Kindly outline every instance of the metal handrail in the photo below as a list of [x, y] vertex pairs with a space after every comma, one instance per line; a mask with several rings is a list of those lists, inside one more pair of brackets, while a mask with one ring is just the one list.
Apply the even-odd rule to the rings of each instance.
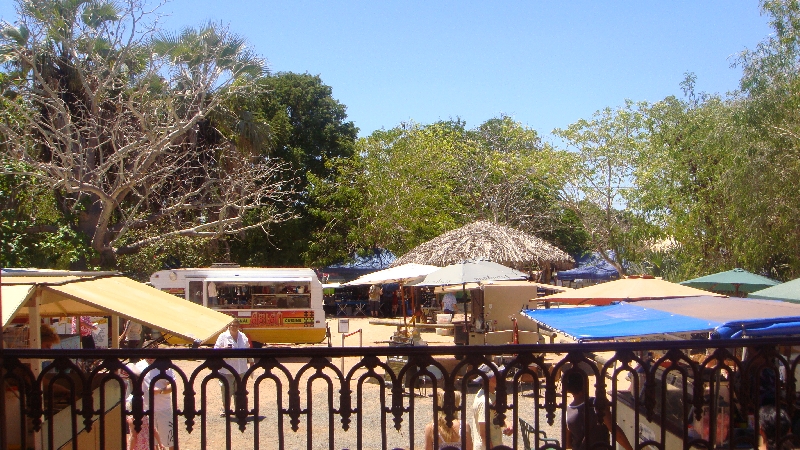
[[[749, 444], [754, 437], [736, 432], [733, 422], [716, 422], [717, 399], [704, 397], [705, 391], [716, 392], [722, 379], [731, 391], [729, 399], [748, 416], [759, 408], [761, 400], [754, 398], [754, 376], [768, 371], [784, 374], [786, 380], [774, 379], [775, 394], [791, 415], [796, 411], [796, 370], [800, 364], [800, 355], [783, 355], [775, 349], [800, 345], [800, 336], [735, 340], [612, 342], [482, 346], [370, 347], [320, 347], [241, 349], [175, 348], [143, 349], [52, 350], [0, 349], [0, 379], [18, 387], [23, 403], [10, 405], [12, 410], [21, 406], [22, 428], [5, 437], [53, 427], [48, 401], [55, 379], [61, 376], [74, 398], [73, 419], [98, 432], [110, 429], [105, 421], [113, 420], [93, 406], [107, 383], [122, 383], [119, 372], [129, 372], [122, 362], [128, 358], [155, 359], [154, 369], [174, 369], [172, 400], [178, 448], [198, 430], [205, 437], [216, 418], [207, 401], [208, 381], [223, 378], [220, 370], [229, 368], [224, 358], [255, 358], [256, 364], [241, 375], [234, 373], [236, 387], [233, 416], [218, 420], [237, 425], [242, 432], [253, 433], [252, 448], [295, 448], [303, 422], [309, 425], [305, 430], [307, 447], [346, 445], [352, 448], [392, 447], [421, 448], [421, 428], [432, 419], [432, 398], [406, 395], [405, 387], [423, 382], [436, 393], [442, 390], [446, 402], [438, 407], [449, 417], [471, 417], [469, 400], [456, 410], [451, 395], [458, 390], [465, 400], [489, 379], [479, 368], [502, 357], [506, 366], [495, 368], [498, 395], [490, 413], [499, 420], [516, 425], [521, 418], [561, 442], [566, 442], [566, 411], [570, 400], [559, 381], [572, 372], [589, 370], [585, 383], [597, 398], [598, 415], [610, 414], [616, 424], [628, 422], [630, 442], [670, 449], [666, 435], [678, 433], [682, 445], [735, 447], [734, 437]], [[141, 398], [153, 394], [144, 390], [141, 377], [131, 372], [133, 403], [120, 413], [139, 427], [146, 414]], [[669, 376], [683, 379], [677, 386], [682, 409], [676, 423], [669, 424], [662, 408], [668, 403], [666, 387], [657, 387]], [[730, 436], [729, 442], [715, 442], [715, 437], [690, 437], [685, 431], [707, 409], [711, 414], [708, 436]], [[319, 402], [330, 429], [325, 433], [314, 433], [311, 426]], [[24, 363], [26, 359], [53, 359], [37, 379]], [[641, 355], [652, 349], [664, 355], [638, 375], [637, 368], [646, 364]], [[83, 373], [73, 359], [97, 359], [93, 372]], [[337, 367], [329, 362], [336, 357], [356, 359], [352, 367]], [[747, 345], [755, 356], [741, 361], [734, 349]], [[630, 373], [633, 396], [617, 384]], [[316, 379], [325, 385], [322, 394], [312, 394], [311, 388]], [[389, 356], [408, 359], [401, 365], [388, 365]], [[689, 349], [704, 349], [704, 357], [692, 359]], [[222, 431], [229, 446], [234, 438], [229, 426]], [[532, 393], [523, 395], [522, 383], [533, 383]], [[520, 446], [518, 428], [508, 444]], [[263, 403], [265, 389], [278, 403]], [[343, 437], [354, 426], [356, 437]], [[642, 424], [654, 433], [641, 435]], [[262, 442], [263, 436], [273, 436], [273, 441]], [[372, 431], [381, 437], [376, 441], [369, 435]], [[6, 408], [6, 400], [1, 397], [0, 407]], [[10, 425], [1, 423], [0, 434]], [[261, 423], [264, 415], [275, 419]], [[790, 433], [781, 439], [795, 439]], [[209, 445], [204, 437], [200, 447]], [[184, 360], [192, 364], [176, 365]], [[754, 426], [760, 425], [756, 414]]]

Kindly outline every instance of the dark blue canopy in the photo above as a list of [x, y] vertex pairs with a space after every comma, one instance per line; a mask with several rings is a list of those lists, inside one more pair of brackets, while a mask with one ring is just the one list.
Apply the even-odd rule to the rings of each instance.
[[596, 252], [576, 259], [578, 267], [570, 270], [563, 271], [559, 271], [557, 275], [559, 280], [568, 281], [573, 281], [577, 279], [598, 280], [610, 280], [619, 278], [619, 272], [610, 264], [603, 259]]

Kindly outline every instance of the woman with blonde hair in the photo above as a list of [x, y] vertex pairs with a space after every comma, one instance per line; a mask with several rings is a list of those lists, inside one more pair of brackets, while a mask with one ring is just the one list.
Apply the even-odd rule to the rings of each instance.
[[[454, 392], [456, 411], [456, 415], [452, 422], [452, 427], [448, 427], [446, 421], [444, 411], [439, 410], [437, 414], [438, 436], [438, 449], [442, 449], [446, 447], [451, 448], [462, 449], [461, 444], [462, 440], [461, 429], [462, 421], [457, 419], [461, 404], [461, 392]], [[434, 423], [432, 422], [425, 427], [425, 450], [434, 450]], [[466, 447], [462, 450], [472, 450], [473, 446], [470, 427], [468, 423], [464, 423], [466, 436]], [[437, 393], [437, 404], [441, 407], [444, 402], [444, 398], [443, 391], [439, 390]]]

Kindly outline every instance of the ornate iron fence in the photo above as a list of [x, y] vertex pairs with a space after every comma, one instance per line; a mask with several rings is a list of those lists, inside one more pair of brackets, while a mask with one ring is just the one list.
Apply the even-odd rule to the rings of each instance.
[[[791, 425], [770, 428], [771, 416], [758, 415], [770, 404], [796, 424], [796, 383], [800, 338], [748, 340], [437, 347], [330, 348], [321, 347], [238, 350], [185, 349], [117, 350], [0, 350], [5, 395], [0, 401], [0, 443], [3, 448], [125, 448], [132, 433], [156, 447], [157, 441], [172, 441], [174, 448], [325, 448], [425, 448], [426, 432], [437, 449], [447, 426], [458, 424], [462, 449], [483, 424], [504, 425], [510, 434], [491, 441], [494, 448], [568, 448], [576, 427], [585, 429], [587, 437], [607, 435], [605, 423], [620, 429], [604, 442], [589, 442], [585, 448], [614, 448], [627, 440], [636, 448], [758, 448], [759, 429], [765, 428], [768, 439], [789, 444], [794, 441]], [[496, 384], [495, 398], [476, 421], [472, 414], [477, 398]], [[253, 358], [256, 363], [240, 376], [224, 358]], [[581, 387], [593, 399], [581, 417], [574, 392]], [[132, 358], [152, 360], [139, 375], [127, 362]], [[165, 413], [175, 426], [171, 429], [149, 426]], [[50, 361], [37, 377], [35, 369], [40, 359]], [[147, 406], [163, 403], [166, 398], [167, 412]], [[235, 372], [229, 380], [224, 375], [225, 369]], [[225, 400], [233, 392], [232, 404]]]

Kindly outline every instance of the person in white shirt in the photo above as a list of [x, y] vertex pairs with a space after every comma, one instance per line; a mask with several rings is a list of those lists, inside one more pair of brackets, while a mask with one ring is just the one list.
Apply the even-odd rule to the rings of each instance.
[[[240, 331], [240, 324], [237, 320], [233, 320], [229, 325], [227, 330], [219, 335], [215, 344], [214, 348], [220, 348], [224, 349], [237, 348], [241, 349], [250, 348], [250, 342], [246, 335]], [[227, 381], [227, 396], [226, 393], [226, 383], [220, 381], [221, 393], [221, 397], [223, 400], [223, 409], [220, 413], [220, 417], [224, 417], [233, 404], [231, 397], [235, 394], [237, 387], [235, 377], [226, 369], [221, 369], [221, 373]], [[241, 377], [254, 362], [252, 359], [240, 358], [226, 358], [225, 362], [233, 368]]]
[[445, 313], [453, 315], [455, 311], [455, 307], [457, 302], [456, 298], [454, 294], [450, 292], [444, 294], [442, 301], [443, 311]]
[[120, 336], [120, 341], [125, 343], [125, 347], [132, 349], [138, 348], [141, 343], [142, 329], [142, 325], [139, 323], [131, 320], [127, 320], [123, 333]]
[[[153, 369], [145, 374], [142, 383], [144, 410], [150, 410], [150, 398], [151, 384], [154, 401], [153, 409], [156, 429], [160, 438], [161, 443], [170, 450], [172, 450], [174, 445], [174, 431], [172, 401], [172, 385], [167, 379], [158, 379], [153, 386], [152, 380], [161, 373], [161, 369]], [[135, 368], [139, 373], [143, 373], [155, 360], [153, 359], [144, 359], [135, 364]], [[174, 373], [172, 369], [168, 369], [164, 372], [166, 376], [174, 379]]]
[[[497, 381], [495, 377], [495, 370], [500, 373], [504, 370], [503, 366], [498, 367], [493, 364], [490, 366], [486, 364], [482, 364], [478, 369], [484, 373], [488, 380], [476, 394], [473, 404], [472, 431], [473, 449], [493, 448], [497, 446], [503, 445], [503, 435], [512, 435], [514, 430], [510, 427], [506, 427], [504, 422], [502, 425], [494, 424], [493, 418], [497, 416], [496, 412], [491, 410], [495, 400]], [[490, 422], [486, 423], [486, 408], [490, 409], [489, 414]], [[484, 445], [488, 440], [488, 446]]]

